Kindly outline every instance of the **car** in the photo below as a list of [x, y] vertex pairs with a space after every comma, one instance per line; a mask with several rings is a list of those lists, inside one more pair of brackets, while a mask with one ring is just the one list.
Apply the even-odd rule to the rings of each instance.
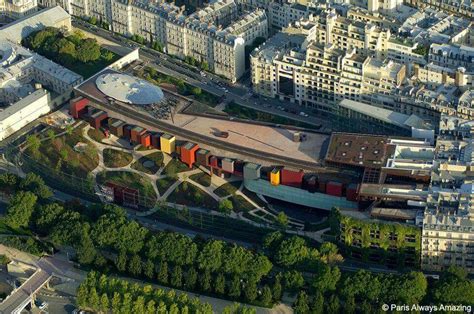
[[48, 307], [48, 303], [44, 301], [42, 301], [38, 299], [36, 300], [35, 301], [35, 305], [41, 310], [43, 310]]

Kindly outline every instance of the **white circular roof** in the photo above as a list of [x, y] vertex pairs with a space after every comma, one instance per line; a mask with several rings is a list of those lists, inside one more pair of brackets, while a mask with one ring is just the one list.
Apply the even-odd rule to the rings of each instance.
[[134, 77], [129, 75], [116, 73], [109, 73], [98, 76], [96, 80], [97, 88], [106, 95], [120, 101], [131, 104], [146, 105], [160, 102], [164, 97], [162, 90], [157, 86], [150, 83], [145, 80]]

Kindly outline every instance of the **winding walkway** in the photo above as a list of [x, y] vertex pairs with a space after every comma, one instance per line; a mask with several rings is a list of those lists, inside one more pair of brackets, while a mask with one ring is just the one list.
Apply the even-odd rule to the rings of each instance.
[[[152, 174], [147, 173], [131, 168], [132, 164], [141, 158], [156, 152], [160, 152], [159, 150], [153, 149], [141, 151], [129, 148], [118, 147], [114, 145], [96, 141], [89, 136], [88, 132], [92, 127], [87, 126], [82, 129], [84, 138], [91, 142], [97, 148], [99, 156], [99, 161], [98, 165], [91, 173], [95, 181], [98, 174], [104, 171], [113, 172], [131, 172], [148, 178], [156, 194], [157, 198], [156, 205], [163, 204], [179, 209], [187, 208], [191, 210], [210, 213], [217, 215], [226, 215], [219, 212], [211, 211], [197, 207], [192, 207], [166, 202], [167, 198], [184, 182], [188, 182], [205, 193], [210, 197], [217, 202], [236, 196], [240, 196], [246, 201], [254, 207], [247, 213], [267, 223], [263, 225], [243, 216], [243, 213], [238, 213], [232, 212], [230, 216], [231, 217], [245, 221], [250, 224], [260, 227], [262, 226], [272, 228], [273, 220], [259, 216], [255, 212], [261, 211], [267, 216], [276, 218], [275, 214], [260, 206], [245, 194], [242, 192], [243, 188], [243, 184], [233, 193], [221, 197], [215, 193], [215, 190], [227, 183], [241, 181], [241, 179], [233, 176], [229, 179], [224, 179], [216, 175], [211, 175], [211, 185], [205, 186], [191, 179], [192, 175], [204, 172], [210, 176], [209, 170], [204, 168], [190, 169], [190, 170], [177, 173], [177, 180], [161, 195], [157, 186], [157, 181], [169, 177], [163, 173], [165, 168], [172, 159], [169, 155], [163, 153], [163, 164], [156, 173]], [[121, 167], [107, 167], [104, 162], [103, 151], [106, 149], [111, 149], [131, 154], [133, 159], [128, 165]], [[303, 223], [290, 218], [290, 225], [301, 231], [305, 225]], [[149, 210], [141, 213], [138, 216], [145, 217], [150, 216], [158, 210], [158, 206], [155, 206]], [[95, 185], [96, 193], [100, 196], [99, 186]]]

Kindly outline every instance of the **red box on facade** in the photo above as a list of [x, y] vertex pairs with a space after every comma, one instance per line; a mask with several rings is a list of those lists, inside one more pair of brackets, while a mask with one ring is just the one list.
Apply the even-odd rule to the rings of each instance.
[[217, 168], [218, 168], [218, 160], [216, 156], [211, 156], [209, 162], [210, 167]]
[[140, 137], [140, 144], [144, 147], [150, 147], [151, 145], [151, 134], [147, 132], [146, 132], [141, 136]]
[[317, 188], [318, 192], [322, 193], [326, 193], [326, 184], [327, 186], [326, 182], [322, 181], [318, 181], [317, 184]]
[[326, 188], [326, 194], [334, 196], [342, 196], [343, 192], [343, 184], [338, 182], [332, 181], [331, 181], [327, 183]]
[[70, 109], [69, 111], [72, 117], [76, 119], [80, 118], [83, 115], [88, 112], [87, 108], [87, 104], [88, 105], [90, 101], [86, 98], [80, 97], [76, 97], [70, 101]]
[[196, 153], [199, 148], [199, 145], [190, 142], [186, 142], [181, 148], [180, 157], [181, 155], [181, 161], [189, 166], [191, 169], [196, 160]]
[[108, 117], [107, 113], [105, 111], [99, 110], [97, 110], [90, 114], [89, 118], [89, 122], [91, 126], [97, 129], [98, 129], [102, 126], [102, 122], [106, 120]]
[[131, 139], [131, 132], [134, 127], [133, 125], [126, 125], [123, 129], [123, 135], [127, 140]]
[[141, 136], [146, 133], [146, 129], [143, 128], [138, 126], [135, 126], [135, 127], [131, 129], [131, 133], [130, 137], [132, 141], [132, 142], [136, 143], [140, 143], [141, 142], [140, 140]]
[[161, 148], [160, 143], [160, 134], [158, 133], [153, 132], [152, 134], [151, 132], [151, 144], [154, 148], [159, 149]]
[[243, 176], [243, 172], [244, 162], [241, 160], [236, 160], [234, 163], [234, 172], [233, 174], [237, 176]]
[[284, 185], [296, 187], [301, 187], [304, 175], [304, 171], [302, 170], [298, 171], [298, 172], [285, 169], [281, 169], [281, 184]]
[[350, 201], [357, 201], [358, 193], [358, 184], [351, 184], [347, 187], [346, 192], [346, 199]]

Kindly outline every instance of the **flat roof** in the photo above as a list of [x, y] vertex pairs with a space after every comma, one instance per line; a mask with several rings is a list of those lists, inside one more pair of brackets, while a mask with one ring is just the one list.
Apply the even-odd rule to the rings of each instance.
[[380, 168], [386, 165], [388, 158], [390, 158], [395, 151], [396, 145], [389, 144], [389, 138], [385, 136], [374, 135], [370, 134], [338, 133], [332, 133], [328, 149], [325, 157], [326, 161], [360, 167]]
[[0, 111], [0, 122], [4, 120], [22, 110], [30, 105], [36, 101], [49, 94], [48, 90], [42, 89], [38, 89], [31, 94], [26, 97], [7, 107], [2, 111]]
[[104, 94], [122, 102], [130, 104], [143, 105], [159, 103], [164, 97], [163, 91], [159, 87], [144, 80], [127, 74], [117, 73], [103, 73], [96, 78], [95, 81], [98, 89]]
[[[302, 131], [296, 131], [289, 129], [227, 120], [207, 117], [193, 116], [182, 114], [176, 114], [174, 117], [174, 125], [193, 132], [216, 138], [221, 141], [241, 146], [243, 150], [248, 147], [262, 152], [285, 156], [309, 162], [320, 162], [324, 157], [326, 148], [330, 138], [329, 134], [325, 134], [303, 131], [306, 136], [306, 140], [302, 142], [293, 141], [294, 133]], [[226, 138], [217, 137], [216, 134], [220, 132], [226, 132], [230, 135]]]

